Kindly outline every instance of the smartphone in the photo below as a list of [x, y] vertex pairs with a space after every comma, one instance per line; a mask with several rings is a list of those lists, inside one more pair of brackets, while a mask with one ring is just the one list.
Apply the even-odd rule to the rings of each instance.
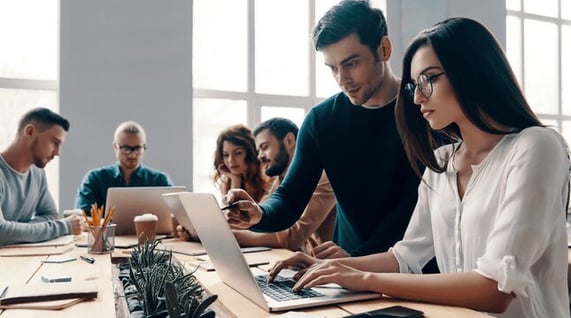
[[73, 261], [77, 259], [76, 257], [64, 257], [62, 258], [53, 258], [42, 260], [40, 261], [43, 263], [63, 263]]
[[47, 283], [70, 282], [72, 281], [72, 280], [71, 276], [64, 276], [66, 275], [58, 276], [46, 275], [42, 275], [41, 280]]
[[402, 306], [392, 306], [385, 308], [371, 311], [362, 313], [352, 315], [343, 317], [346, 318], [373, 318], [371, 317], [378, 318], [420, 318], [425, 316], [422, 311], [417, 310], [410, 308]]

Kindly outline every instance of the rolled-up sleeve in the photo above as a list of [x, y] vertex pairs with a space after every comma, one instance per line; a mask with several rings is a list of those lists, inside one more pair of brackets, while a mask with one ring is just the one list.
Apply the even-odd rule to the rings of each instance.
[[544, 133], [529, 134], [515, 147], [507, 166], [505, 185], [502, 189], [498, 211], [493, 228], [488, 237], [484, 254], [477, 259], [475, 271], [486, 277], [497, 281], [499, 291], [526, 297], [528, 288], [533, 282], [533, 270], [550, 246], [560, 246], [562, 242], [553, 242], [553, 240], [563, 238], [552, 235], [553, 231], [565, 222], [565, 207], [568, 188], [567, 184], [569, 169], [569, 163], [566, 151], [561, 142], [546, 130]]

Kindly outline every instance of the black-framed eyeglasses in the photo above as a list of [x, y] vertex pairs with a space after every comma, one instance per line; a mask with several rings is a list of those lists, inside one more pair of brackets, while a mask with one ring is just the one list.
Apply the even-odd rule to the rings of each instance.
[[140, 145], [133, 146], [125, 145], [117, 145], [117, 146], [122, 154], [128, 154], [132, 153], [139, 154], [141, 153], [147, 148], [145, 144]]
[[408, 96], [411, 100], [414, 100], [415, 90], [417, 87], [425, 97], [430, 97], [433, 92], [433, 81], [440, 76], [445, 74], [445, 71], [437, 74], [431, 75], [422, 74], [418, 76], [416, 84], [412, 83], [407, 83], [405, 86], [405, 91]]

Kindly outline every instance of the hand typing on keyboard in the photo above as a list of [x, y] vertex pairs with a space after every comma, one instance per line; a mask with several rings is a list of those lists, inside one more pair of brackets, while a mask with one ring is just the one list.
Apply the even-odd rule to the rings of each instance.
[[277, 261], [273, 268], [269, 271], [270, 283], [283, 270], [295, 265], [300, 265], [306, 267], [299, 271], [292, 277], [296, 282], [292, 289], [296, 291], [322, 285], [333, 283], [353, 291], [378, 291], [367, 284], [367, 275], [370, 273], [362, 271], [348, 265], [342, 264], [350, 258], [320, 260], [298, 251], [295, 255], [283, 260]]
[[281, 276], [275, 277], [272, 282], [268, 282], [268, 276], [264, 275], [259, 275], [255, 277], [258, 285], [264, 294], [277, 301], [283, 301], [299, 299], [306, 298], [318, 297], [324, 295], [320, 293], [312, 290], [311, 289], [295, 291], [292, 288], [296, 283], [293, 279]]

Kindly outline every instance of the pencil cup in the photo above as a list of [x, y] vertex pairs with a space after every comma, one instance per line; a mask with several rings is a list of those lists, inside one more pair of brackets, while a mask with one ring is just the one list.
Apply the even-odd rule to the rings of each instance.
[[141, 215], [135, 216], [134, 221], [136, 233], [138, 240], [139, 245], [144, 244], [147, 240], [150, 244], [155, 240], [156, 230], [158, 219], [157, 215], [152, 214], [149, 213]]
[[88, 253], [97, 254], [102, 254], [109, 253], [113, 252], [115, 244], [115, 224], [110, 224], [106, 226], [90, 226], [88, 229]]

